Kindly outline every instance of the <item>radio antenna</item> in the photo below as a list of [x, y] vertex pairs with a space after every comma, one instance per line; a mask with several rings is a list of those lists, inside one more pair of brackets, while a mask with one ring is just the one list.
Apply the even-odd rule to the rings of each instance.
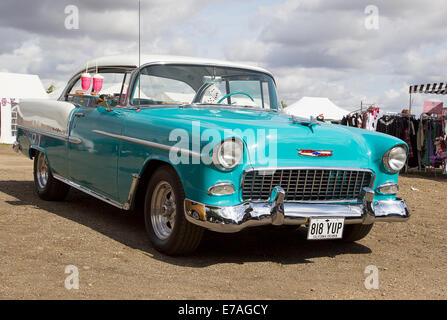
[[139, 54], [138, 61], [138, 71], [138, 109], [140, 109], [141, 97], [141, 84], [140, 80], [141, 76], [141, 0], [139, 0], [138, 3], [138, 51], [138, 56]]

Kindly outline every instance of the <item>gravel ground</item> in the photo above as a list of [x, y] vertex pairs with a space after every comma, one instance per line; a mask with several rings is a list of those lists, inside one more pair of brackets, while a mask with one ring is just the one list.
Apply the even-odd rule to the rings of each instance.
[[[157, 252], [147, 240], [141, 217], [121, 211], [77, 191], [71, 191], [65, 202], [44, 202], [33, 193], [32, 161], [13, 152], [9, 146], [0, 146], [0, 298], [7, 299], [252, 299], [445, 299], [447, 295], [447, 179], [443, 177], [401, 176], [400, 181], [400, 196], [406, 199], [413, 216], [408, 223], [377, 224], [367, 238], [353, 244], [326, 241], [310, 242], [306, 240], [306, 229], [302, 228], [294, 231], [279, 228], [246, 231], [230, 235], [207, 233], [202, 245], [194, 255], [186, 257], [168, 257]], [[75, 265], [79, 271], [79, 290], [67, 290], [64, 285], [66, 265]], [[365, 267], [375, 264], [379, 271], [379, 289], [365, 289]]]

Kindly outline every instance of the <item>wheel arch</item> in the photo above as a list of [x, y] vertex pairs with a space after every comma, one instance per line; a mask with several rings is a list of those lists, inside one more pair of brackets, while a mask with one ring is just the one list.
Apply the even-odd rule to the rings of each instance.
[[35, 145], [31, 145], [29, 148], [29, 158], [32, 159], [37, 155], [37, 152], [40, 152], [46, 155], [47, 161], [48, 159], [49, 161], [48, 156], [46, 152], [45, 149], [44, 149], [40, 147]]
[[138, 185], [137, 189], [135, 193], [134, 206], [133, 205], [134, 210], [141, 211], [144, 207], [144, 203], [147, 186], [149, 181], [152, 176], [160, 167], [165, 166], [169, 166], [174, 170], [181, 180], [181, 177], [177, 169], [170, 163], [166, 161], [158, 159], [149, 159], [145, 164], [140, 172], [140, 176]]
[[29, 149], [29, 155], [30, 159], [34, 159], [38, 152], [43, 153], [45, 156], [47, 161], [48, 167], [51, 173], [53, 174], [54, 172], [52, 168], [50, 160], [47, 153], [44, 148], [38, 146], [32, 145]]

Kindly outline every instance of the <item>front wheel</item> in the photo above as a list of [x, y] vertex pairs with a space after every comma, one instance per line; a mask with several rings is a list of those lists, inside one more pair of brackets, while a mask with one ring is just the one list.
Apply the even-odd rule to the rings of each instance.
[[44, 200], [51, 201], [63, 200], [66, 196], [70, 188], [69, 186], [59, 181], [54, 178], [49, 167], [46, 155], [42, 152], [38, 152], [34, 158], [34, 184], [36, 192], [39, 197]]
[[184, 204], [185, 196], [180, 179], [172, 168], [168, 166], [163, 166], [156, 171], [149, 181], [145, 198], [144, 214], [146, 230], [151, 241], [155, 248], [159, 251], [171, 255], [176, 255], [189, 253], [195, 250], [199, 245], [203, 235], [203, 229], [188, 222], [184, 215]]
[[343, 236], [342, 240], [346, 242], [354, 242], [362, 239], [368, 235], [371, 230], [373, 226], [373, 224], [366, 224], [368, 225], [360, 224], [355, 224], [351, 225], [345, 225], [345, 228], [343, 232]]

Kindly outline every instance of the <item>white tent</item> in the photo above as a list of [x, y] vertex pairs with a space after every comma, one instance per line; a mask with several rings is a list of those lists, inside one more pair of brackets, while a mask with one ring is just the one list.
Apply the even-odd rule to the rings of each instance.
[[340, 120], [350, 112], [339, 107], [327, 98], [319, 97], [303, 97], [303, 98], [291, 105], [284, 109], [285, 112], [298, 117], [309, 118], [312, 116], [315, 118], [323, 114], [325, 120]]
[[17, 127], [16, 128], [17, 113], [16, 108], [11, 105], [11, 102], [19, 102], [20, 99], [37, 98], [47, 99], [48, 97], [38, 76], [36, 75], [5, 73], [0, 73], [0, 143], [12, 144], [15, 141], [16, 137], [15, 138]]

